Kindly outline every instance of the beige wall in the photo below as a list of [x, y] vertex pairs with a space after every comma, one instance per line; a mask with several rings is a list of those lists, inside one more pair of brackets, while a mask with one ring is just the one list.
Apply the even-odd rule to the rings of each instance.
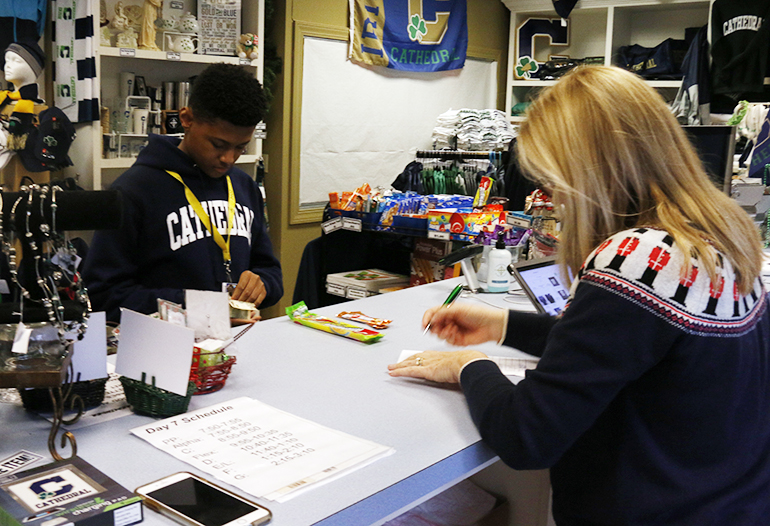
[[[283, 73], [278, 78], [274, 87], [276, 95], [267, 121], [268, 137], [264, 145], [268, 175], [266, 182], [267, 202], [270, 220], [271, 236], [276, 254], [283, 266], [285, 294], [279, 305], [263, 310], [263, 318], [283, 315], [285, 307], [291, 304], [295, 282], [303, 249], [308, 242], [320, 235], [320, 227], [318, 223], [291, 225], [289, 196], [290, 180], [289, 170], [290, 148], [291, 106], [293, 90], [300, 88], [293, 85], [292, 71], [293, 43], [293, 27], [295, 22], [309, 22], [347, 29], [348, 23], [348, 2], [343, 0], [277, 0], [273, 30], [283, 62]], [[498, 108], [502, 109], [505, 99], [505, 69], [507, 62], [509, 11], [500, 0], [467, 0], [469, 39], [469, 47], [495, 51], [500, 53], [499, 72]]]

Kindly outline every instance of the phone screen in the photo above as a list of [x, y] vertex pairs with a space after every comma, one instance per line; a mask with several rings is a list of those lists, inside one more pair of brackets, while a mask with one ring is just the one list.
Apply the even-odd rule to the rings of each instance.
[[160, 502], [182, 514], [206, 526], [221, 526], [259, 509], [255, 507], [194, 478], [187, 478], [147, 494], [151, 498]]

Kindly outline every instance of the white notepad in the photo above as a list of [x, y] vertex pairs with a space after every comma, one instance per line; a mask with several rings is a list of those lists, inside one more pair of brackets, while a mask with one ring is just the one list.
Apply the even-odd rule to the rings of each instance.
[[[489, 359], [497, 364], [503, 374], [507, 376], [511, 376], [524, 377], [526, 369], [535, 369], [539, 360], [538, 358], [520, 358], [496, 356], [488, 356]], [[422, 353], [424, 351], [403, 350], [399, 356], [398, 361], [402, 361], [416, 354]]]

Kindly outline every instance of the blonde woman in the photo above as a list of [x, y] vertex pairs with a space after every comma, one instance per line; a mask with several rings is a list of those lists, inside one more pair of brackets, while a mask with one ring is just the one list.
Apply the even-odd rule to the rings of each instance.
[[568, 306], [559, 320], [543, 315], [490, 310], [464, 305], [429, 309], [421, 322], [449, 343], [464, 346], [495, 340], [542, 358], [536, 369], [517, 385], [511, 384], [485, 355], [477, 351], [427, 352], [390, 366], [390, 374], [461, 384], [480, 435], [508, 465], [518, 469], [551, 468], [553, 515], [558, 525], [611, 524], [770, 525], [770, 308], [759, 276], [762, 256], [758, 232], [747, 215], [709, 181], [686, 136], [658, 94], [635, 75], [613, 67], [584, 67], [575, 70], [541, 95], [531, 106], [518, 138], [521, 167], [551, 193], [563, 219], [559, 263], [575, 277]]

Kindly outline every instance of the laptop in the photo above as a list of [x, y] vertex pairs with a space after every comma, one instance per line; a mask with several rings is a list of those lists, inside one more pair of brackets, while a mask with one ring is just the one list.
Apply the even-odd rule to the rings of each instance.
[[513, 266], [515, 278], [534, 305], [538, 312], [545, 313], [555, 316], [561, 313], [565, 308], [569, 295], [569, 287], [563, 282], [558, 264], [555, 257], [548, 257], [532, 260], [520, 261]]

